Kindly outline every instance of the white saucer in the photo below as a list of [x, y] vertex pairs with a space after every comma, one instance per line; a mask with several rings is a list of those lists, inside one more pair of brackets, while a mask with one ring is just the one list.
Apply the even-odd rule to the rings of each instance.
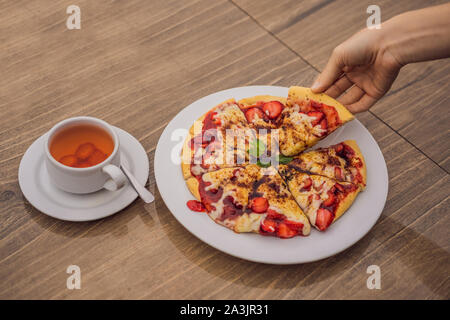
[[180, 128], [187, 132], [193, 122], [212, 107], [229, 98], [241, 99], [247, 97], [266, 94], [286, 97], [288, 93], [288, 88], [272, 86], [250, 86], [221, 91], [197, 100], [178, 113], [166, 127], [159, 140], [156, 150], [154, 164], [156, 182], [162, 198], [173, 215], [184, 227], [204, 242], [228, 254], [251, 261], [274, 264], [290, 264], [310, 262], [325, 258], [337, 254], [359, 241], [375, 224], [383, 210], [388, 190], [388, 178], [386, 164], [380, 149], [377, 143], [367, 129], [356, 119], [346, 124], [317, 144], [316, 147], [322, 147], [329, 146], [348, 139], [356, 140], [365, 158], [367, 166], [367, 186], [364, 192], [360, 193], [348, 211], [325, 232], [320, 232], [314, 229], [308, 237], [296, 237], [289, 239], [281, 239], [274, 237], [266, 237], [256, 234], [238, 234], [213, 222], [206, 214], [189, 211], [186, 205], [187, 200], [194, 199], [184, 183], [180, 165], [169, 160], [172, 154], [180, 154], [181, 149], [184, 138], [177, 134]]
[[[68, 193], [57, 188], [49, 180], [45, 163], [44, 144], [47, 133], [35, 141], [27, 150], [21, 160], [19, 168], [19, 181], [20, 187], [26, 199], [36, 208], [40, 211], [52, 217], [63, 220], [72, 221], [89, 221], [107, 217], [123, 209], [136, 199], [138, 195], [132, 186], [127, 182], [120, 190], [114, 191], [108, 191], [104, 189], [93, 193], [83, 195]], [[142, 185], [146, 184], [149, 174], [149, 163], [147, 155], [144, 149], [138, 140], [128, 133], [120, 128], [114, 127], [119, 137], [121, 153], [121, 161], [133, 174]]]

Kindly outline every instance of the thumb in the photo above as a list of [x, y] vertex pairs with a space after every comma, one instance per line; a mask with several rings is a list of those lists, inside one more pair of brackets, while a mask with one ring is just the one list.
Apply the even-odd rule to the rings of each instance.
[[333, 51], [332, 55], [331, 55], [325, 68], [315, 81], [311, 87], [311, 90], [316, 93], [322, 92], [328, 89], [340, 76], [342, 74], [344, 65], [342, 57], [341, 49], [337, 46]]

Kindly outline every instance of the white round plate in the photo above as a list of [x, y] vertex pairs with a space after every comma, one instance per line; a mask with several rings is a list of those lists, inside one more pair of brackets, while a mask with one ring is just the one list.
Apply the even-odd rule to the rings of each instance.
[[[40, 211], [52, 217], [63, 220], [72, 221], [89, 221], [107, 217], [121, 210], [135, 200], [138, 195], [132, 186], [127, 181], [124, 187], [116, 191], [110, 191], [103, 189], [93, 193], [80, 195], [66, 192], [59, 189], [50, 182], [45, 164], [44, 144], [47, 133], [35, 141], [26, 151], [21, 161], [19, 169], [19, 181], [20, 187], [26, 199], [36, 208]], [[149, 163], [147, 155], [141, 144], [131, 135], [122, 129], [114, 127], [117, 132], [120, 141], [121, 161], [135, 176], [139, 182], [143, 185], [147, 182], [149, 171]]]
[[362, 238], [374, 226], [382, 211], [386, 200], [388, 189], [388, 175], [385, 161], [377, 143], [365, 127], [356, 119], [348, 123], [320, 142], [316, 147], [332, 145], [348, 139], [356, 140], [365, 158], [367, 166], [367, 187], [365, 191], [360, 193], [356, 200], [346, 213], [325, 232], [320, 232], [313, 228], [309, 236], [284, 239], [263, 236], [256, 234], [238, 234], [215, 223], [204, 213], [191, 212], [186, 205], [187, 200], [194, 199], [185, 185], [179, 163], [170, 160], [179, 156], [184, 139], [189, 128], [194, 121], [214, 106], [229, 98], [239, 99], [264, 94], [287, 97], [288, 88], [271, 86], [250, 86], [225, 90], [202, 98], [191, 104], [181, 111], [166, 127], [159, 140], [156, 150], [154, 164], [156, 181], [160, 193], [168, 208], [179, 222], [187, 229], [201, 240], [221, 251], [240, 258], [257, 262], [275, 264], [290, 264], [311, 262], [334, 255], [346, 249]]

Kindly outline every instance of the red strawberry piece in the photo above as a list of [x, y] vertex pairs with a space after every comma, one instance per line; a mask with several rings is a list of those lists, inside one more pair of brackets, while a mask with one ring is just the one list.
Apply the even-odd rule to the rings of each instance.
[[262, 197], [256, 197], [251, 200], [250, 207], [251, 208], [253, 212], [260, 213], [266, 212], [269, 206], [268, 200], [266, 198]]
[[283, 108], [283, 105], [278, 101], [272, 101], [265, 103], [262, 107], [263, 111], [270, 119], [274, 119], [278, 117], [281, 113]]
[[248, 122], [252, 122], [257, 118], [263, 119], [264, 118], [264, 114], [262, 110], [258, 108], [250, 108], [245, 112], [245, 116]]
[[79, 161], [79, 163], [78, 161], [74, 167], [79, 168], [86, 168], [92, 166], [89, 162], [85, 161]]
[[311, 111], [306, 114], [309, 116], [314, 118], [316, 119], [312, 122], [312, 126], [314, 126], [316, 125], [323, 119], [324, 115], [322, 112], [318, 111]]
[[104, 161], [108, 156], [100, 150], [96, 149], [88, 158], [87, 160], [91, 165], [95, 165], [100, 163]]
[[263, 106], [264, 102], [260, 101], [256, 102], [255, 104], [251, 105], [245, 105], [239, 104], [239, 108], [243, 111], [245, 112], [247, 110], [253, 108], [261, 108]]
[[328, 193], [328, 197], [323, 203], [323, 205], [329, 207], [333, 205], [336, 199], [336, 197], [330, 190]]
[[188, 202], [187, 200], [187, 205], [190, 210], [197, 212], [202, 212], [206, 211], [206, 209], [204, 205], [199, 201], [195, 200], [189, 200]]
[[85, 160], [95, 151], [96, 147], [91, 143], [82, 143], [77, 149], [75, 153], [76, 157], [80, 160]]
[[342, 184], [336, 183], [335, 186], [340, 192], [344, 193], [345, 191], [345, 190], [344, 186], [340, 185]]
[[326, 120], [325, 118], [321, 120], [319, 124], [320, 128], [324, 130], [327, 130], [328, 129], [328, 125], [327, 118]]
[[344, 145], [344, 156], [348, 159], [352, 159], [354, 157], [355, 153], [355, 152], [350, 146], [346, 145]]
[[337, 127], [341, 122], [339, 118], [338, 114], [335, 108], [327, 105], [322, 104], [321, 109], [324, 113], [325, 113], [328, 124], [328, 126], [330, 130], [331, 131], [335, 130]]
[[204, 131], [217, 128], [218, 125], [220, 125], [220, 119], [215, 117], [218, 115], [217, 114], [215, 111], [209, 111], [206, 115], [203, 121], [203, 129]]
[[300, 111], [304, 113], [307, 113], [311, 111], [315, 111], [315, 110], [312, 106], [310, 102], [308, 103], [303, 102], [305, 103], [301, 104], [300, 105]]
[[357, 167], [355, 168], [359, 168], [363, 167], [363, 164], [360, 158], [354, 158], [352, 159], [353, 163], [353, 166]]
[[272, 233], [276, 231], [277, 225], [276, 221], [272, 220], [274, 219], [267, 218], [263, 220], [261, 224], [261, 228], [263, 231]]
[[282, 222], [278, 225], [277, 235], [281, 238], [289, 238], [293, 237], [297, 235], [297, 232], [289, 227], [286, 223]]
[[317, 228], [321, 231], [322, 231], [326, 230], [333, 221], [334, 217], [333, 213], [327, 209], [321, 208], [320, 207], [317, 211], [316, 220], [315, 224]]
[[334, 148], [336, 152], [337, 153], [341, 153], [343, 151], [343, 147], [344, 148], [342, 143], [335, 145]]
[[73, 167], [76, 166], [76, 165], [78, 161], [77, 157], [73, 155], [66, 155], [62, 157], [61, 157], [59, 161], [61, 163], [67, 166]]
[[312, 183], [312, 179], [310, 178], [308, 178], [304, 180], [303, 183], [302, 189], [307, 191], [310, 190]]
[[322, 109], [323, 105], [324, 104], [314, 101], [311, 100], [310, 103], [311, 107], [316, 110], [318, 110]]
[[275, 220], [282, 220], [286, 217], [285, 216], [279, 213], [274, 210], [271, 209], [267, 209], [267, 217], [268, 217]]
[[304, 226], [303, 223], [289, 220], [285, 220], [284, 223], [288, 225], [290, 229], [294, 230], [299, 234], [301, 234]]
[[339, 167], [335, 167], [335, 176], [337, 180], [343, 180], [344, 178], [342, 173], [342, 169]]

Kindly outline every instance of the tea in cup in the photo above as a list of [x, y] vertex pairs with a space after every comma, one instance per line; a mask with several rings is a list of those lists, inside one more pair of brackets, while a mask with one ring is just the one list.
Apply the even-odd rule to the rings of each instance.
[[120, 167], [119, 139], [113, 127], [102, 120], [91, 117], [74, 117], [63, 121], [54, 126], [48, 134], [45, 145], [46, 165], [50, 179], [56, 186], [65, 191], [80, 194], [94, 192], [104, 188], [111, 190], [117, 190], [125, 184], [126, 178]]

